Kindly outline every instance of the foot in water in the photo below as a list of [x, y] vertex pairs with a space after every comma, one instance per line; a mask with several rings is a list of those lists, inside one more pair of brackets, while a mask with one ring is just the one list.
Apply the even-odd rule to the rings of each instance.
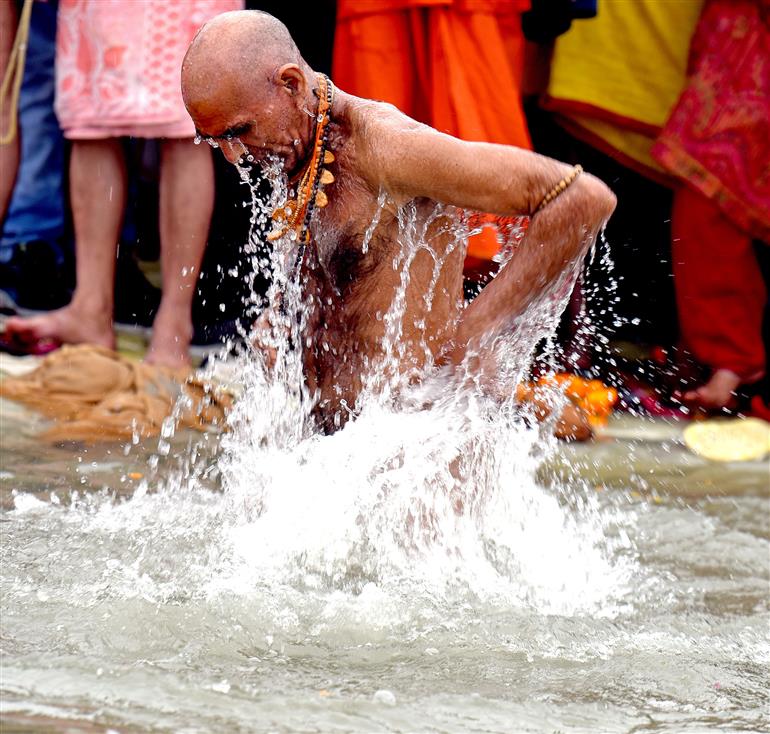
[[720, 410], [728, 407], [734, 402], [737, 390], [743, 382], [739, 375], [727, 369], [717, 369], [705, 384], [698, 388], [686, 392], [683, 396], [684, 401], [691, 406], [708, 410]]
[[92, 344], [114, 349], [115, 345], [115, 338], [110, 314], [105, 315], [104, 309], [82, 308], [72, 303], [63, 308], [33, 317], [13, 317], [6, 320], [5, 324], [4, 341], [26, 351], [33, 353], [40, 350], [41, 346], [68, 344]]
[[159, 366], [175, 369], [189, 368], [191, 364], [189, 349], [193, 331], [192, 323], [189, 314], [189, 307], [180, 309], [161, 304], [153, 325], [151, 342], [145, 359], [149, 363]]

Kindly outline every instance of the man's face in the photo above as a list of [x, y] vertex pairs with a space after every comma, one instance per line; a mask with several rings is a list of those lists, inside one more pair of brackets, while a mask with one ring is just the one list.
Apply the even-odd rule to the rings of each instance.
[[261, 162], [270, 156], [279, 156], [287, 172], [292, 172], [303, 157], [305, 152], [309, 117], [278, 87], [268, 87], [262, 94], [234, 89], [230, 85], [225, 84], [206, 96], [189, 95], [187, 105], [200, 137], [220, 148], [228, 162]]

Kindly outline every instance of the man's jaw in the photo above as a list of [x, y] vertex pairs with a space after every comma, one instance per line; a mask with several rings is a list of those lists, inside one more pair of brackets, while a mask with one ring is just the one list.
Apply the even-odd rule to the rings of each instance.
[[301, 141], [297, 146], [292, 145], [290, 149], [285, 153], [279, 154], [283, 157], [284, 165], [284, 170], [290, 179], [301, 171], [308, 162], [310, 157], [310, 146], [299, 138], [294, 138]]

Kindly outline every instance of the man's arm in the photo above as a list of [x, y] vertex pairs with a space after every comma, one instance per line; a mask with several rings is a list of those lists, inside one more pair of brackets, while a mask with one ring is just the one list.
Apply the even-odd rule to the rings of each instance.
[[576, 275], [585, 254], [614, 209], [615, 197], [605, 185], [584, 172], [561, 194], [532, 217], [525, 237], [505, 266], [463, 313], [449, 355], [452, 362], [460, 363], [468, 349], [475, 350], [489, 339], [511, 331], [517, 318], [533, 303], [553, 294], [556, 287], [565, 283], [560, 279]]
[[536, 299], [549, 291], [562, 274], [579, 263], [616, 206], [615, 196], [603, 182], [583, 172], [556, 198], [535, 214], [536, 208], [557, 183], [572, 172], [573, 167], [529, 151], [509, 146], [461, 141], [395, 114], [382, 124], [390, 129], [379, 131], [370, 159], [381, 184], [398, 199], [426, 197], [464, 208], [503, 215], [532, 214], [525, 240], [516, 250], [507, 264], [464, 313], [456, 334], [452, 361], [459, 361], [468, 347], [477, 342], [485, 335], [492, 337], [511, 329], [516, 318]]
[[[463, 141], [416, 122], [384, 104], [377, 121], [368, 120], [366, 135], [370, 146], [364, 161], [365, 174], [376, 190], [381, 184], [398, 200], [425, 197], [464, 208], [506, 216], [530, 214], [554, 185], [572, 170], [571, 166], [527, 150], [505, 145]], [[608, 189], [596, 180], [595, 193], [612, 197]], [[592, 177], [585, 176], [581, 184]]]

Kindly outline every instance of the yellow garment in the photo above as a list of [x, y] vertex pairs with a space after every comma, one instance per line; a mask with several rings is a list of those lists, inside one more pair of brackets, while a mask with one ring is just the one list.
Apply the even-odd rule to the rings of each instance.
[[[570, 31], [556, 40], [546, 105], [588, 132], [587, 138], [599, 138], [608, 147], [648, 168], [663, 171], [649, 156], [649, 148], [666, 120], [685, 84], [689, 45], [703, 4], [702, 0], [604, 0], [595, 19], [574, 22]], [[637, 135], [625, 135], [627, 130]]]
[[172, 414], [178, 399], [183, 393], [189, 399], [177, 418], [180, 426], [203, 430], [211, 426], [221, 426], [232, 401], [230, 394], [197, 380], [186, 370], [177, 372], [147, 364], [134, 362], [105, 348], [88, 345], [66, 346], [46, 356], [37, 368], [23, 376], [4, 379], [0, 384], [0, 396], [20, 402], [55, 420], [55, 424], [43, 434], [49, 440], [104, 440], [158, 435], [165, 419]]

